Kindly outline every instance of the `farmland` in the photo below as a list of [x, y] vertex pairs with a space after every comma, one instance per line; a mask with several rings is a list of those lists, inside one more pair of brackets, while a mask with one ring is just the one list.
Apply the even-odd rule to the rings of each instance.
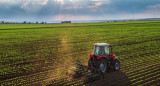
[[[14, 85], [44, 85], [48, 86], [52, 85], [56, 86], [63, 85], [84, 85], [107, 86], [112, 86], [117, 85], [121, 86], [132, 85], [130, 86], [140, 85], [144, 86], [149, 85], [160, 85], [160, 21], [129, 21], [127, 22], [110, 22], [94, 23], [60, 24], [0, 24], [0, 84], [5, 86]], [[74, 72], [69, 68], [77, 66], [77, 63], [87, 65], [89, 54], [93, 52], [93, 41], [108, 43], [114, 46], [113, 53], [119, 58], [121, 63], [121, 67], [120, 71], [107, 73], [105, 78], [101, 80], [97, 80], [89, 83], [84, 83], [84, 78], [73, 78]]]

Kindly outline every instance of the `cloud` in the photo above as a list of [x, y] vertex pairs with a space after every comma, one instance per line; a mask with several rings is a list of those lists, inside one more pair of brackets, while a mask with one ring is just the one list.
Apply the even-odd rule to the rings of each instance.
[[55, 15], [52, 20], [60, 21], [63, 20], [91, 20], [93, 18], [91, 16], [87, 15], [73, 15], [67, 14], [69, 15], [57, 14], [59, 15]]
[[79, 6], [69, 6], [61, 9], [68, 10], [77, 9], [81, 9], [85, 7]]
[[109, 0], [90, 0], [93, 2], [100, 2], [104, 4], [110, 4], [111, 1]]
[[57, 2], [61, 4], [62, 5], [66, 4], [65, 3], [64, 0], [55, 0], [55, 2]]
[[[97, 12], [97, 10], [101, 5], [105, 4], [109, 4], [110, 2], [110, 0], [0, 0], [0, 9], [3, 9], [4, 13], [8, 13], [7, 12], [12, 14], [12, 16], [18, 16], [23, 13], [26, 18], [26, 15], [31, 15], [39, 17], [43, 17], [56, 15], [60, 13], [67, 14], [77, 14], [86, 15], [91, 14]], [[0, 16], [11, 16], [8, 14], [6, 15], [2, 13]], [[20, 12], [15, 14], [16, 11], [18, 11]], [[13, 7], [16, 7], [16, 9], [13, 9]], [[10, 10], [6, 10], [8, 9], [12, 9], [12, 11]], [[5, 3], [4, 5], [1, 3]], [[22, 10], [24, 11], [19, 11]], [[9, 3], [11, 4], [8, 4]]]
[[20, 5], [20, 7], [26, 11], [26, 13], [34, 15], [37, 15], [42, 8], [48, 4], [49, 0], [27, 0], [23, 1]]
[[96, 2], [98, 3], [94, 3], [93, 5], [87, 7], [90, 8], [92, 12], [97, 12], [98, 8], [104, 3], [101, 2]]
[[87, 7], [90, 8], [97, 8], [103, 4], [102, 2], [97, 2], [92, 5]]
[[42, 5], [46, 5], [48, 2], [48, 0], [44, 0], [42, 4]]
[[2, 4], [7, 3], [9, 4], [10, 2], [12, 4], [17, 2], [19, 0], [0, 0], [0, 3], [4, 3]]
[[160, 4], [158, 4], [156, 5], [149, 6], [146, 8], [160, 8]]
[[160, 15], [160, 10], [154, 9], [156, 10], [150, 10], [152, 9], [148, 10], [147, 10], [143, 12], [139, 13], [121, 13], [121, 17], [120, 15], [119, 19], [137, 19], [150, 18], [160, 18], [160, 17], [159, 13]]
[[127, 18], [143, 18], [144, 16], [147, 17], [158, 17], [159, 13], [160, 4], [156, 4], [159, 3], [159, 0], [0, 0], [0, 19], [5, 19], [12, 20], [10, 19], [19, 20], [55, 20], [65, 19], [68, 20], [78, 20], [88, 19], [86, 20], [92, 19], [90, 20], [97, 19], [108, 19]]
[[96, 9], [103, 5], [108, 4], [110, 4], [111, 1], [109, 0], [90, 0], [92, 1], [92, 5], [88, 6], [88, 8], [92, 8], [93, 12], [94, 11], [98, 10]]

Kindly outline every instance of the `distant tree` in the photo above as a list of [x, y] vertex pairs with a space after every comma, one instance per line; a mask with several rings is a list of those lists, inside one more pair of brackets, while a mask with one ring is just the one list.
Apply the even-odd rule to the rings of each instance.
[[26, 24], [26, 21], [24, 21], [23, 24]]
[[44, 24], [44, 22], [41, 22], [41, 24]]
[[71, 23], [71, 21], [61, 21], [61, 23]]
[[47, 22], [44, 23], [47, 24]]
[[38, 24], [38, 22], [35, 23]]
[[4, 21], [2, 21], [2, 24], [4, 24]]

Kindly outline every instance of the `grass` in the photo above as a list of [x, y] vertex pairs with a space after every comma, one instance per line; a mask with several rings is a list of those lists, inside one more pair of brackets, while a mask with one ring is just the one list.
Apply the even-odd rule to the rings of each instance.
[[[49, 70], [53, 70], [61, 68], [61, 70], [58, 70], [57, 73], [62, 74], [67, 72], [63, 70], [75, 65], [75, 63], [80, 63], [87, 64], [88, 58], [89, 58], [89, 54], [93, 52], [93, 41], [99, 42], [103, 42], [108, 43], [115, 46], [114, 47], [113, 53], [117, 55], [122, 63], [122, 67], [129, 62], [128, 60], [132, 61], [137, 61], [139, 58], [142, 63], [141, 58], [146, 58], [153, 56], [160, 56], [160, 21], [132, 21], [128, 22], [109, 22], [95, 23], [63, 24], [0, 24], [0, 74], [1, 78], [0, 79], [2, 83], [4, 79], [7, 80], [24, 75], [36, 73], [45, 71]], [[137, 67], [132, 65], [128, 67]], [[126, 71], [124, 67], [123, 70]]]

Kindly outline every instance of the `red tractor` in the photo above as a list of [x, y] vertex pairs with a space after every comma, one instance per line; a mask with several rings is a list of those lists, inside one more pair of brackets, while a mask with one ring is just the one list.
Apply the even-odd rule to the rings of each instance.
[[110, 44], [104, 43], [94, 43], [94, 53], [92, 54], [90, 54], [90, 58], [88, 62], [88, 67], [91, 72], [94, 72], [96, 68], [97, 69], [101, 72], [104, 73], [106, 73], [107, 69], [113, 67], [114, 72], [115, 71], [118, 71], [120, 68], [120, 62], [118, 58], [113, 54], [112, 53], [112, 46], [108, 45]]

